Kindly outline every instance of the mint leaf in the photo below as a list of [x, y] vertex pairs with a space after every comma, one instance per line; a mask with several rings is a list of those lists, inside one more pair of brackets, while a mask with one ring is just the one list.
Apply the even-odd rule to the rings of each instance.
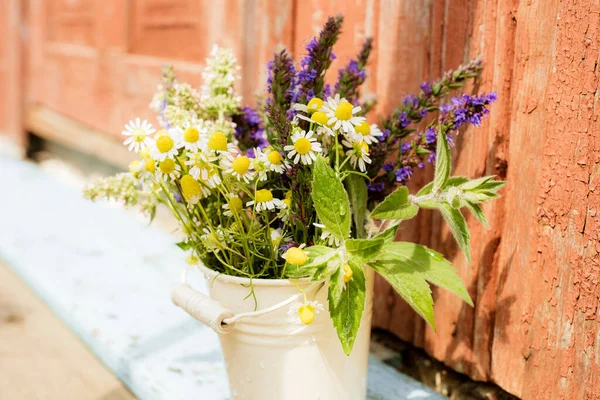
[[406, 265], [409, 269], [417, 271], [429, 282], [452, 292], [473, 307], [473, 303], [464, 285], [462, 280], [451, 263], [447, 260], [439, 253], [424, 246], [407, 242], [395, 242], [385, 246], [377, 260], [382, 261], [396, 262]]
[[308, 256], [307, 262], [302, 265], [288, 265], [285, 274], [287, 278], [307, 278], [316, 279], [314, 275], [319, 275], [319, 277], [327, 274], [323, 271], [327, 269], [327, 265], [330, 259], [337, 255], [337, 253], [335, 249], [329, 247], [316, 245], [304, 249]]
[[400, 220], [409, 219], [415, 216], [418, 211], [418, 207], [410, 202], [408, 189], [404, 185], [386, 197], [371, 213], [371, 217], [375, 219], [396, 219]]
[[177, 246], [181, 249], [185, 251], [185, 250], [189, 250], [192, 246], [192, 243], [188, 241], [182, 241], [177, 243], [176, 242], [176, 247]]
[[348, 193], [352, 215], [356, 230], [357, 237], [361, 238], [365, 237], [365, 229], [364, 229], [366, 214], [367, 196], [368, 196], [366, 183], [364, 178], [355, 174], [350, 174], [344, 181]]
[[393, 226], [378, 234], [373, 238], [376, 239], [383, 239], [385, 245], [389, 244], [389, 243], [393, 242], [396, 236], [399, 225], [397, 224]]
[[469, 264], [471, 263], [470, 246], [470, 234], [465, 219], [459, 210], [454, 208], [449, 203], [438, 203], [437, 206], [447, 224], [448, 224], [452, 234], [456, 240], [459, 246], [465, 255]]
[[346, 283], [343, 282], [343, 268], [338, 269], [331, 279], [328, 292], [329, 308], [331, 317], [344, 351], [348, 355], [351, 353], [359, 328], [365, 304], [366, 292], [365, 276], [362, 266], [351, 259], [348, 264], [352, 270], [353, 274], [352, 278]]
[[321, 222], [329, 232], [342, 241], [346, 240], [350, 232], [350, 213], [348, 196], [342, 184], [332, 168], [331, 168], [320, 155], [315, 162], [313, 171], [312, 196], [314, 207]]
[[451, 166], [450, 150], [446, 136], [442, 129], [438, 127], [437, 138], [436, 157], [435, 172], [432, 190], [433, 193], [437, 193], [444, 188], [450, 176]]
[[387, 281], [388, 281], [400, 296], [435, 330], [435, 326], [433, 306], [433, 301], [429, 285], [421, 273], [404, 263], [399, 262], [394, 259], [376, 259], [368, 264]]
[[489, 229], [489, 224], [488, 226], [487, 220], [483, 211], [479, 205], [468, 201], [464, 202], [466, 208], [470, 211], [481, 224], [487, 229]]
[[384, 243], [384, 239], [380, 238], [374, 238], [372, 239], [350, 239], [346, 241], [346, 249], [348, 253], [357, 258], [362, 262], [367, 262], [377, 256], [382, 247]]
[[[469, 181], [468, 178], [459, 176], [454, 176], [456, 177], [449, 177], [446, 183], [446, 186], [459, 186]], [[417, 193], [417, 197], [426, 195], [431, 193], [433, 188], [433, 182], [431, 182], [426, 185]]]

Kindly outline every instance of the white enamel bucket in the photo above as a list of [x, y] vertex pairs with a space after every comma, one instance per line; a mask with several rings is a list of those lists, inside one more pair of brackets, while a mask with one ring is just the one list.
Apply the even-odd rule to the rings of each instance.
[[210, 298], [184, 284], [175, 289], [172, 296], [174, 303], [219, 333], [230, 384], [232, 399], [257, 400], [364, 400], [366, 396], [367, 373], [373, 294], [373, 271], [367, 268], [367, 297], [360, 328], [350, 357], [344, 353], [328, 313], [327, 284], [299, 280], [295, 282], [305, 290], [308, 300], [316, 300], [325, 307], [325, 311], [317, 314], [313, 323], [309, 325], [291, 322], [288, 313], [291, 303], [302, 299], [296, 286], [288, 280], [253, 279], [254, 296], [251, 292], [249, 279], [222, 275], [203, 266], [199, 267], [207, 278]]

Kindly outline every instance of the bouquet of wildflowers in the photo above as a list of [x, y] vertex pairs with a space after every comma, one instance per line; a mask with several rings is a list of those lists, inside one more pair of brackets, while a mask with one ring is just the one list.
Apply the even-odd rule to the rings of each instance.
[[[158, 204], [167, 206], [179, 223], [184, 239], [177, 245], [189, 253], [188, 263], [199, 263], [221, 273], [253, 279], [303, 279], [328, 282], [329, 312], [346, 354], [350, 352], [359, 326], [366, 296], [365, 268], [375, 269], [434, 328], [432, 297], [429, 282], [449, 290], [471, 304], [471, 299], [453, 267], [442, 255], [419, 244], [393, 241], [402, 221], [414, 217], [421, 208], [439, 210], [462, 250], [469, 260], [469, 233], [462, 210], [467, 211], [487, 226], [480, 204], [498, 196], [496, 192], [504, 184], [488, 176], [474, 180], [451, 175], [450, 147], [461, 126], [480, 124], [496, 94], [448, 96], [480, 73], [482, 66], [479, 60], [449, 72], [436, 83], [424, 83], [419, 94], [407, 96], [393, 113], [378, 124], [368, 124], [366, 117], [375, 102], [361, 100], [360, 88], [366, 77], [366, 67], [372, 47], [371, 39], [365, 42], [356, 59], [340, 70], [334, 86], [324, 81], [326, 72], [335, 56], [332, 49], [341, 31], [342, 17], [329, 18], [319, 35], [308, 43], [305, 55], [297, 66], [285, 50], [278, 53], [268, 65], [267, 98], [258, 108], [243, 107], [233, 88], [239, 71], [232, 51], [214, 47], [203, 74], [204, 84], [199, 92], [186, 83], [178, 82], [171, 68], [166, 67], [150, 107], [157, 113], [158, 131], [148, 122], [137, 119], [124, 126], [125, 144], [141, 158], [130, 165], [130, 172], [93, 182], [84, 192], [87, 199], [116, 198], [128, 205], [138, 205], [152, 217]], [[426, 163], [435, 163], [435, 179], [415, 194], [410, 194], [405, 183]], [[310, 324], [323, 306], [306, 299], [291, 310], [299, 323]]]

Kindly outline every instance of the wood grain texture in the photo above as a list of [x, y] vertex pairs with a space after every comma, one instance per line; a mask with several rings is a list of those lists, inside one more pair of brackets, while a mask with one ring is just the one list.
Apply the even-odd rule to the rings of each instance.
[[[212, 42], [233, 48], [240, 61], [244, 81], [238, 88], [248, 104], [265, 79], [265, 64], [275, 50], [284, 45], [300, 58], [309, 37], [317, 33], [327, 16], [343, 12], [346, 21], [329, 78], [333, 84], [338, 70], [353, 56], [366, 36], [375, 37], [374, 53], [364, 94], [375, 93], [380, 101], [372, 120], [391, 111], [406, 94], [418, 90], [418, 84], [479, 55], [486, 61], [483, 77], [466, 91], [498, 91], [499, 99], [483, 127], [462, 132], [454, 150], [455, 174], [474, 177], [492, 173], [509, 181], [501, 199], [484, 207], [492, 229], [486, 231], [469, 218], [473, 241], [473, 262], [468, 266], [438, 214], [426, 211], [403, 225], [399, 238], [429, 245], [452, 259], [476, 304], [472, 309], [442, 290], [435, 290], [437, 333], [432, 332], [382, 280], [377, 282], [374, 323], [415, 344], [453, 368], [476, 379], [491, 381], [523, 399], [592, 399], [600, 396], [599, 235], [598, 195], [600, 136], [597, 118], [600, 5], [598, 1], [554, 0], [307, 0], [230, 0], [201, 7], [204, 2], [137, 0], [128, 9], [118, 0], [99, 2], [32, 1], [29, 11], [31, 23], [29, 105], [38, 103], [117, 139], [124, 122], [134, 115], [152, 118], [147, 106], [156, 84], [161, 63], [172, 62], [182, 79], [198, 87], [204, 58]], [[429, 180], [430, 169], [411, 181], [412, 190]], [[198, 18], [176, 20], [182, 12]], [[201, 37], [189, 45], [190, 35]]]

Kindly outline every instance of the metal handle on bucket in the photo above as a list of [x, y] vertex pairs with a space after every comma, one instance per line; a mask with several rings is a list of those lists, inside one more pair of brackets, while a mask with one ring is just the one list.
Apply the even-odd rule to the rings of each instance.
[[[191, 316], [212, 329], [217, 333], [222, 334], [230, 332], [238, 320], [250, 317], [255, 317], [266, 314], [286, 306], [299, 299], [303, 293], [299, 293], [279, 303], [264, 309], [256, 311], [240, 313], [236, 315], [217, 301], [194, 289], [187, 284], [187, 270], [184, 270], [182, 277], [182, 283], [173, 289], [171, 296], [173, 303], [184, 310]], [[315, 282], [305, 290], [309, 291], [318, 286], [323, 286], [324, 282]]]

